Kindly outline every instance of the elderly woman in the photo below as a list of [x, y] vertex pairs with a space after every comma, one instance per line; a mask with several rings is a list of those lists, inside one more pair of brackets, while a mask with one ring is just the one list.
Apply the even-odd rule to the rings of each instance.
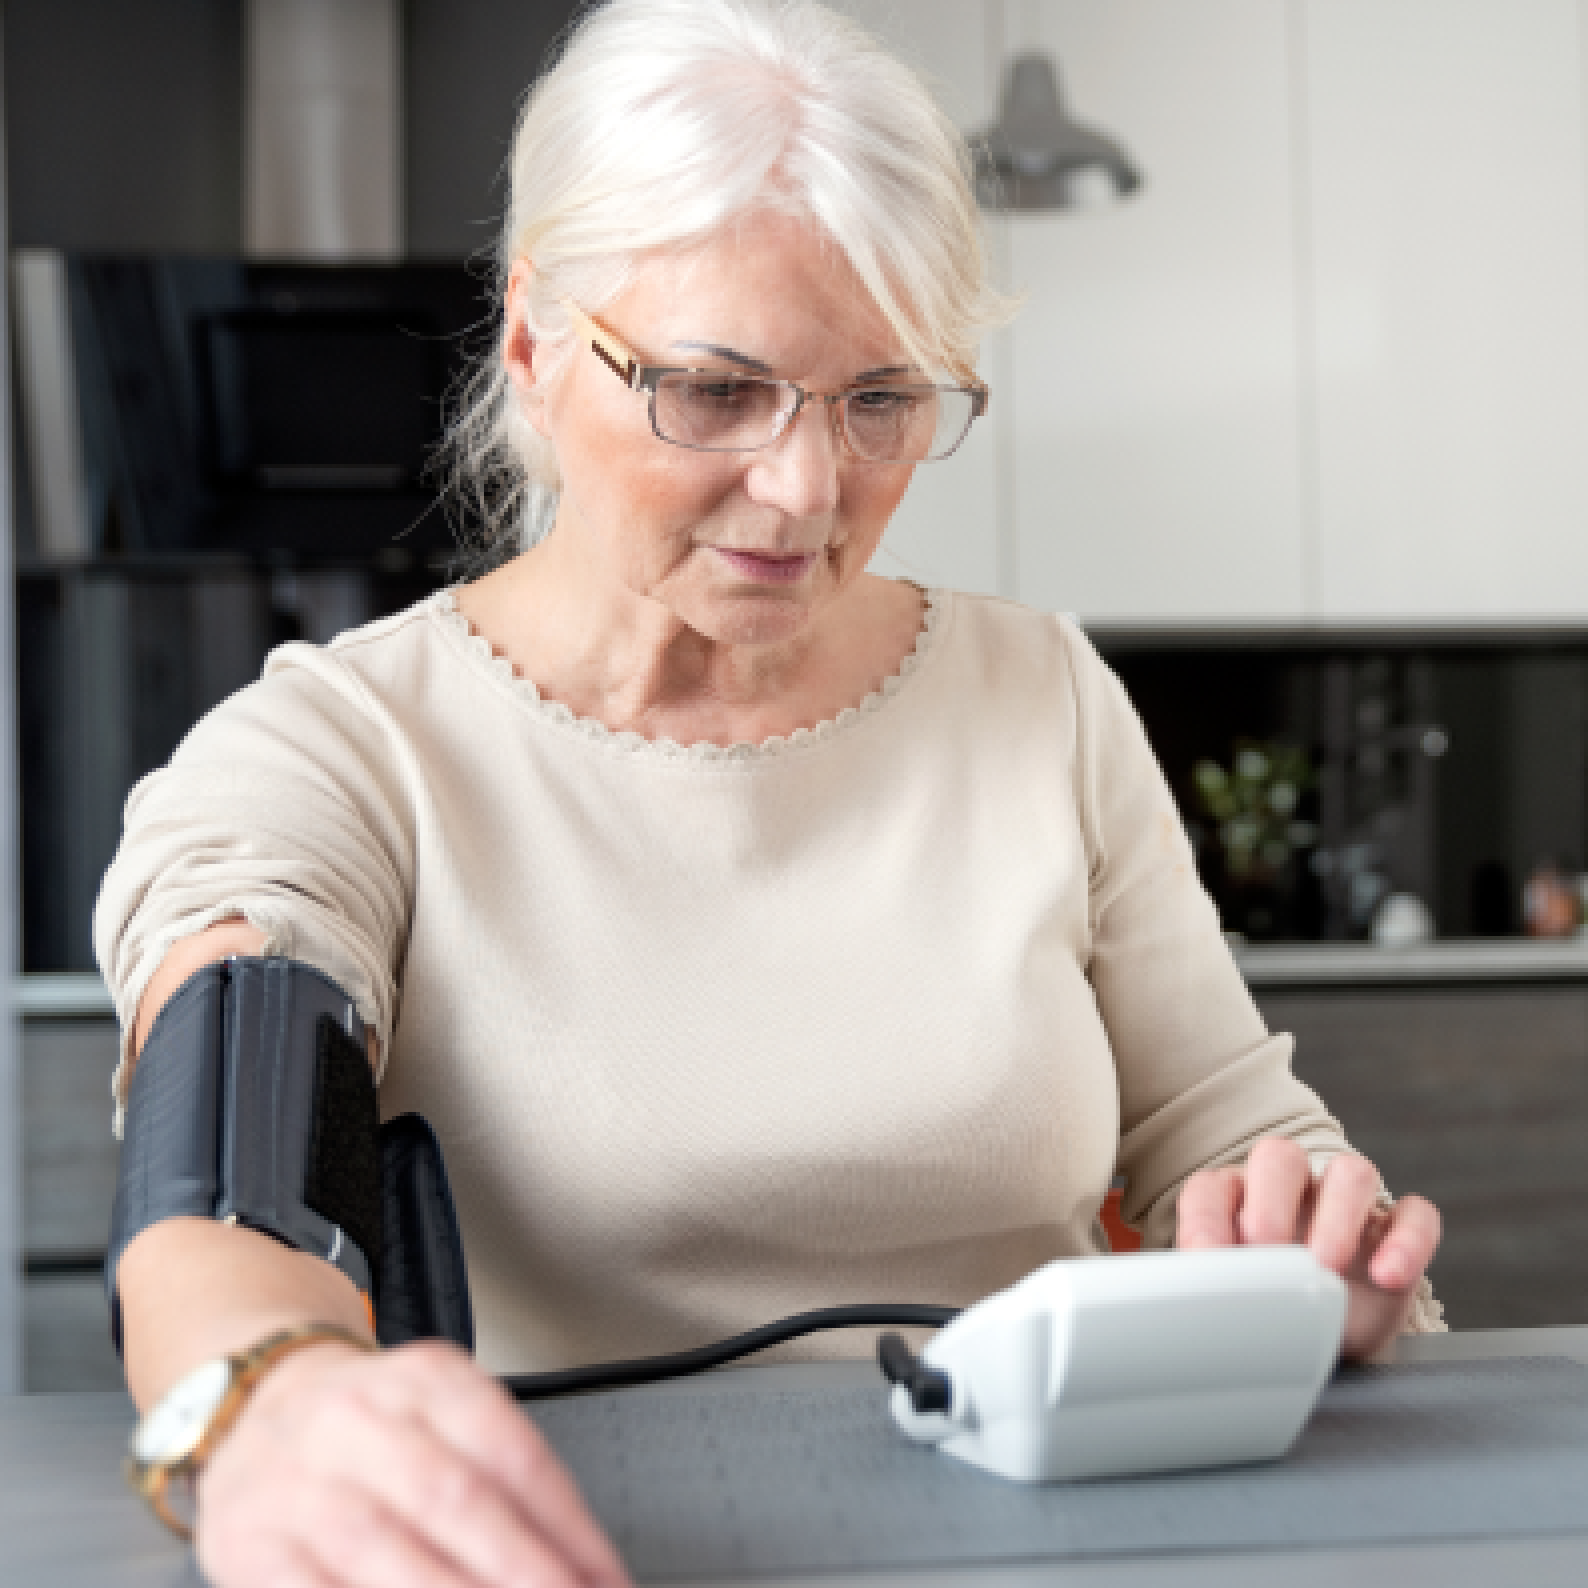
[[[1073, 624], [1014, 605], [875, 577], [866, 568], [917, 468], [950, 455], [989, 400], [973, 371], [977, 338], [1001, 310], [986, 281], [963, 145], [914, 75], [816, 4], [736, 0], [618, 0], [590, 14], [529, 100], [514, 145], [501, 338], [457, 431], [460, 465], [516, 554], [488, 575], [320, 648], [288, 646], [135, 791], [97, 917], [98, 948], [127, 1032], [129, 1066], [164, 1001], [198, 966], [235, 952], [303, 960], [343, 987], [368, 1025], [382, 1112], [421, 1111], [445, 1145], [478, 1317], [478, 1363], [436, 1344], [369, 1354], [326, 1340], [267, 1373], [203, 1476], [198, 1543], [217, 1583], [392, 1584], [619, 1580], [622, 1571], [543, 1445], [487, 1374], [679, 1349], [816, 1305], [885, 1299], [967, 1304], [1052, 1259], [1102, 1251], [1098, 1211], [1115, 1175], [1149, 1247], [1303, 1241], [1349, 1281], [1348, 1353], [1372, 1354], [1403, 1329], [1439, 1327], [1423, 1276], [1438, 1239], [1437, 1213], [1415, 1197], [1394, 1205], [1262, 1024], [1229, 957], [1165, 785], [1125, 693]], [[292, 1323], [324, 1319], [368, 1338], [363, 1301], [337, 1268], [242, 1228], [172, 1218], [132, 1242], [119, 1274], [129, 1384], [146, 1406], [197, 1364]]]

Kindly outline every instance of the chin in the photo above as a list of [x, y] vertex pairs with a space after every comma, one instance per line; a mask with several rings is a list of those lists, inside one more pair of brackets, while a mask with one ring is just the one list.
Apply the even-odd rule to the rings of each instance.
[[739, 645], [768, 645], [783, 642], [797, 634], [808, 622], [814, 604], [811, 591], [737, 591], [708, 598], [699, 623], [691, 624], [700, 632], [719, 643]]

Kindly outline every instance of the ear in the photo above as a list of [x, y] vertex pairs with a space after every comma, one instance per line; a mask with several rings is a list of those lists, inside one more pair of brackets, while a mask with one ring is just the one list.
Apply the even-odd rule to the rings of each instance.
[[528, 306], [534, 266], [524, 257], [514, 262], [504, 298], [504, 317], [502, 337], [502, 360], [523, 413], [536, 430], [546, 436], [549, 432], [545, 408], [546, 394], [536, 368], [536, 343], [528, 322]]

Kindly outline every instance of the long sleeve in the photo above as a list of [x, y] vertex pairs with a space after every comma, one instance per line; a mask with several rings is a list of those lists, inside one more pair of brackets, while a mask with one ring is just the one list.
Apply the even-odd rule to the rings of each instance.
[[[172, 943], [225, 919], [243, 918], [265, 933], [268, 951], [309, 962], [348, 990], [385, 1051], [395, 1017], [397, 978], [409, 918], [414, 838], [380, 706], [334, 653], [293, 645], [276, 654], [263, 679], [217, 708], [195, 727], [167, 766], [142, 779], [127, 799], [123, 840], [102, 886], [94, 921], [95, 948], [125, 1033], [131, 1032], [141, 994]], [[126, 1053], [114, 1084], [119, 1113]]]
[[[1089, 974], [1117, 1061], [1122, 1129], [1117, 1165], [1126, 1180], [1123, 1216], [1141, 1229], [1148, 1248], [1173, 1245], [1177, 1193], [1197, 1169], [1240, 1163], [1261, 1136], [1288, 1136], [1306, 1149], [1316, 1171], [1351, 1144], [1320, 1098], [1292, 1074], [1293, 1038], [1268, 1032], [1223, 938], [1215, 908], [1200, 881], [1182, 822], [1136, 712], [1120, 683], [1074, 626], [1066, 625], [1077, 695], [1079, 794], [1090, 865], [1092, 952]], [[1411, 1332], [1440, 1331], [1442, 1310], [1424, 1279], [1408, 1326]]]

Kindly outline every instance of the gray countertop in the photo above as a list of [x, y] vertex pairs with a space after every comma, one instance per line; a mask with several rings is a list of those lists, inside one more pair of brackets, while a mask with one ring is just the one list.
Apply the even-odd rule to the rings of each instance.
[[[1407, 948], [1387, 948], [1366, 942], [1243, 944], [1235, 949], [1235, 958], [1249, 985], [1255, 988], [1290, 986], [1342, 987], [1404, 983], [1588, 982], [1588, 935], [1564, 939], [1448, 939]], [[16, 981], [13, 1006], [24, 1019], [114, 1018], [114, 1007], [104, 983], [95, 972], [28, 975]]]
[[13, 985], [13, 1008], [24, 1019], [55, 1018], [114, 1018], [115, 1010], [108, 988], [97, 972], [37, 973], [18, 977]]
[[[200, 1581], [184, 1548], [165, 1534], [122, 1485], [117, 1466], [133, 1416], [126, 1396], [118, 1393], [0, 1398], [0, 1581], [40, 1588], [113, 1588], [123, 1585], [198, 1588]], [[1202, 1588], [1268, 1588], [1278, 1580], [1290, 1588], [1393, 1582], [1397, 1588], [1475, 1588], [1503, 1581], [1577, 1586], [1588, 1579], [1588, 1537], [1523, 1537], [1518, 1539], [1366, 1548], [1120, 1559], [859, 1577], [848, 1574], [817, 1579], [826, 1588], [859, 1588], [862, 1583], [917, 1581], [948, 1588]], [[1435, 1335], [1401, 1343], [1402, 1360], [1429, 1361], [1548, 1355], [1588, 1360], [1588, 1327]], [[868, 1363], [743, 1368], [711, 1376], [724, 1389], [752, 1374], [758, 1382], [791, 1388], [854, 1380], [876, 1372]], [[762, 1577], [758, 1588], [779, 1588]]]
[[1327, 943], [1249, 944], [1238, 946], [1234, 955], [1249, 985], [1255, 988], [1278, 986], [1353, 986], [1404, 983], [1469, 983], [1588, 980], [1588, 936], [1559, 939], [1451, 939], [1395, 949], [1364, 942]]

